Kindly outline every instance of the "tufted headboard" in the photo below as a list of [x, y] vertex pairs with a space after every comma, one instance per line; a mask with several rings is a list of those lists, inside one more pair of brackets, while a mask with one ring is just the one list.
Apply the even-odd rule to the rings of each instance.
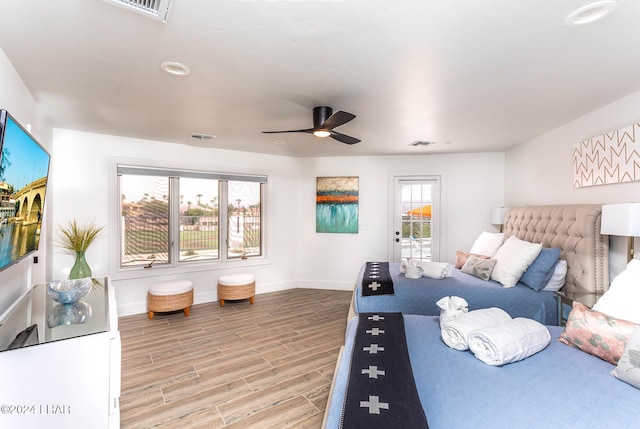
[[602, 205], [551, 205], [547, 206], [530, 206], [510, 209], [505, 215], [504, 226], [505, 238], [512, 235], [529, 242], [542, 243], [543, 247], [556, 247], [562, 250], [560, 258], [567, 261], [567, 272], [566, 283], [562, 290], [568, 292], [604, 292], [609, 288], [608, 259], [609, 249], [608, 236], [600, 236], [601, 212]]

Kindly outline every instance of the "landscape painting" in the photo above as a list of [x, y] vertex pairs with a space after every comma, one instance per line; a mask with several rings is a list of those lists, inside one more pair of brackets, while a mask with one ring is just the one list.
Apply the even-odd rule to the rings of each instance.
[[316, 232], [327, 233], [358, 233], [359, 191], [359, 178], [356, 176], [348, 176], [346, 177], [317, 177], [316, 190]]

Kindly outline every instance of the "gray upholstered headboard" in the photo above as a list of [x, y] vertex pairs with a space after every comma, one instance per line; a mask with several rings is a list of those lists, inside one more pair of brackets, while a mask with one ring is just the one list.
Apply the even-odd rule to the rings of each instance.
[[605, 292], [609, 286], [608, 261], [609, 247], [608, 236], [600, 236], [601, 212], [601, 205], [550, 205], [548, 206], [530, 206], [510, 209], [505, 216], [504, 226], [505, 238], [514, 235], [519, 238], [531, 242], [542, 243], [543, 247], [556, 247], [562, 249], [561, 258], [567, 261], [567, 272], [566, 283], [562, 290], [569, 292]]

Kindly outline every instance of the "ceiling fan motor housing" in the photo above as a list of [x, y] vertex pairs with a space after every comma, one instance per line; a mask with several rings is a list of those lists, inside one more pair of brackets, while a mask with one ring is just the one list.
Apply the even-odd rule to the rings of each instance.
[[314, 130], [316, 129], [320, 129], [324, 124], [328, 118], [332, 115], [332, 108], [325, 106], [317, 106], [319, 107], [314, 107], [313, 112], [313, 126]]

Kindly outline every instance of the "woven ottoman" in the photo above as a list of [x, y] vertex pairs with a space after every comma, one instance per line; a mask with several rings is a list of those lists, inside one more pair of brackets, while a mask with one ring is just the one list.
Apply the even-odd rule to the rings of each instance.
[[185, 317], [189, 316], [190, 308], [193, 303], [193, 291], [192, 282], [187, 280], [174, 280], [157, 283], [149, 287], [147, 296], [149, 319], [153, 318], [154, 312], [166, 312], [180, 310], [184, 311]]
[[236, 300], [249, 299], [251, 305], [254, 303], [255, 289], [255, 280], [253, 274], [242, 274], [222, 275], [218, 280], [218, 297], [220, 302], [220, 306], [223, 307], [225, 300]]

